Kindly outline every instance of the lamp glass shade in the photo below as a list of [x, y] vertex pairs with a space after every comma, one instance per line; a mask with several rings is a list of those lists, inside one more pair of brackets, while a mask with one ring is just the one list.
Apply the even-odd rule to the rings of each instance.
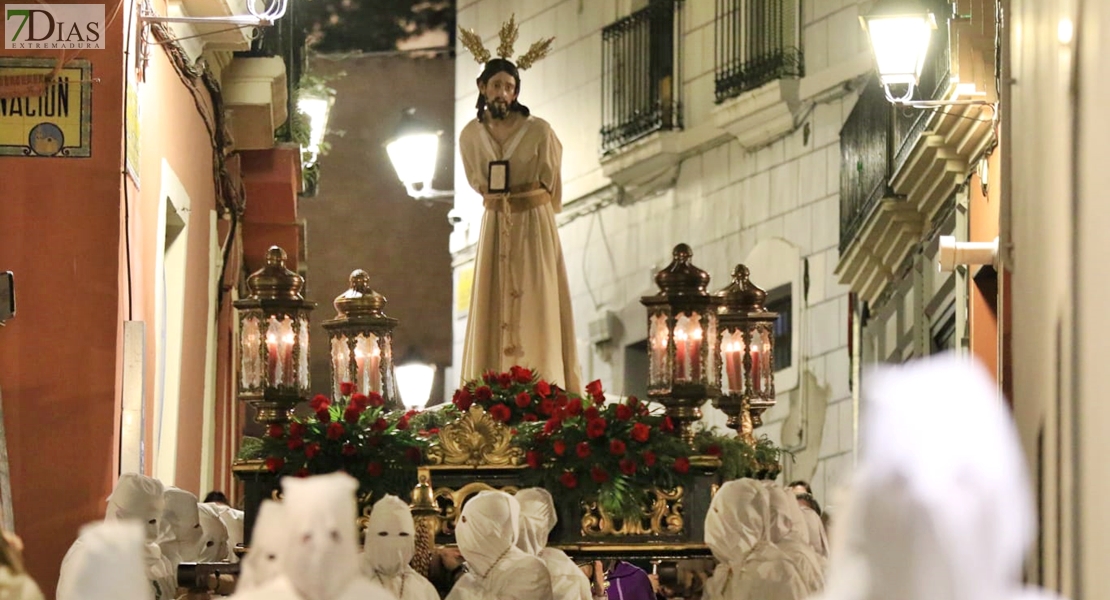
[[423, 408], [428, 402], [434, 382], [436, 369], [434, 365], [418, 362], [408, 362], [395, 368], [398, 391], [406, 408], [411, 409]]
[[400, 180], [408, 187], [422, 186], [430, 189], [435, 170], [439, 138], [436, 133], [413, 133], [401, 136], [388, 143], [386, 149], [392, 164]]
[[922, 13], [894, 15], [886, 14], [861, 17], [870, 40], [880, 78], [884, 85], [915, 85], [919, 79], [928, 51], [932, 30], [936, 28], [932, 13]]

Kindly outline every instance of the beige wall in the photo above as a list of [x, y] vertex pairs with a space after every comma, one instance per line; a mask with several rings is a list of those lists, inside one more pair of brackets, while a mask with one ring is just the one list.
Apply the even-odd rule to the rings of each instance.
[[354, 56], [341, 59], [322, 57], [314, 61], [313, 70], [325, 76], [346, 73], [327, 83], [337, 91], [329, 122], [330, 153], [321, 158], [321, 183], [317, 196], [299, 201], [299, 215], [305, 220], [308, 263], [306, 277], [307, 297], [319, 304], [312, 316], [310, 364], [314, 391], [326, 393], [329, 389], [329, 351], [323, 321], [334, 317], [333, 299], [348, 288], [348, 276], [357, 267], [369, 272], [373, 288], [387, 298], [386, 314], [401, 320], [394, 334], [394, 355], [400, 359], [411, 346], [419, 350], [427, 360], [441, 367], [432, 398], [442, 397], [443, 371], [451, 362], [451, 260], [447, 244], [451, 228], [446, 218], [450, 203], [428, 204], [409, 199], [389, 161], [383, 145], [396, 129], [404, 106], [414, 106], [422, 119], [443, 130], [435, 189], [450, 189], [453, 177], [451, 156], [453, 124], [451, 86], [441, 85], [455, 73], [454, 58], [367, 57]]

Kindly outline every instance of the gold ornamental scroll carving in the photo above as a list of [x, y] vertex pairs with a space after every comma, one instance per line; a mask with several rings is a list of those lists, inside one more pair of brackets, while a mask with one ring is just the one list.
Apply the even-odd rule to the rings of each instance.
[[683, 508], [684, 490], [681, 486], [671, 490], [651, 488], [648, 500], [640, 519], [620, 519], [612, 517], [596, 502], [590, 502], [586, 504], [581, 523], [581, 534], [587, 537], [661, 535], [676, 535], [682, 533], [684, 526]]
[[524, 450], [512, 444], [512, 433], [508, 427], [494, 419], [479, 406], [474, 405], [456, 421], [441, 428], [438, 443], [428, 450], [429, 461], [432, 465], [467, 466], [516, 466], [522, 464], [524, 457]]
[[[442, 487], [434, 490], [433, 496], [438, 506], [442, 507], [437, 515], [438, 523], [437, 532], [446, 535], [453, 535], [456, 522], [460, 515], [464, 503], [471, 497], [483, 491], [500, 491], [515, 495], [519, 488], [515, 486], [494, 487], [482, 482], [471, 482], [457, 489]], [[439, 503], [440, 499], [445, 502]]]

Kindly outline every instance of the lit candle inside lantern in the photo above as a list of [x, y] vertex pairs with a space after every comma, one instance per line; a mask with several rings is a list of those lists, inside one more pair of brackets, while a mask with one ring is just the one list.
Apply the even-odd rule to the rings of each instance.
[[690, 363], [689, 375], [691, 379], [700, 380], [701, 376], [701, 361], [700, 352], [703, 335], [702, 327], [696, 327], [692, 332], [688, 344], [688, 352], [687, 357]]
[[731, 341], [726, 344], [725, 355], [726, 374], [728, 378], [728, 388], [730, 392], [742, 392], [743, 388], [742, 371], [742, 343]]
[[278, 340], [276, 335], [272, 333], [267, 333], [266, 337], [267, 351], [267, 370], [268, 384], [275, 385], [281, 376], [281, 368], [279, 360], [278, 347]]
[[357, 391], [361, 393], [366, 393], [368, 391], [368, 379], [365, 367], [365, 354], [360, 348], [356, 348], [355, 352], [356, 370], [355, 379]]
[[380, 367], [381, 353], [379, 346], [375, 343], [371, 349], [369, 369], [370, 385], [371, 390], [378, 393], [382, 393], [381, 378], [381, 371]]
[[685, 331], [679, 330], [674, 331], [675, 351], [675, 366], [674, 364], [675, 379], [683, 380], [688, 378], [687, 371], [687, 345], [688, 337]]
[[751, 347], [752, 373], [752, 384], [754, 393], [760, 393], [761, 387], [761, 379], [762, 367], [760, 360], [759, 346], [756, 344], [752, 344]]

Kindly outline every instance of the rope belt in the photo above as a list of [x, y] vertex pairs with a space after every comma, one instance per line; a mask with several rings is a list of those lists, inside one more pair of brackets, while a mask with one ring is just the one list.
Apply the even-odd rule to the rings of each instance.
[[500, 279], [500, 299], [508, 299], [510, 306], [503, 306], [500, 321], [502, 351], [505, 356], [518, 357], [525, 355], [519, 339], [520, 313], [520, 304], [523, 292], [509, 261], [512, 248], [511, 227], [511, 214], [526, 212], [550, 202], [551, 198], [550, 193], [537, 182], [512, 187], [509, 192], [496, 194], [486, 193], [483, 197], [483, 204], [486, 210], [496, 212], [499, 225], [498, 265], [502, 275]]

